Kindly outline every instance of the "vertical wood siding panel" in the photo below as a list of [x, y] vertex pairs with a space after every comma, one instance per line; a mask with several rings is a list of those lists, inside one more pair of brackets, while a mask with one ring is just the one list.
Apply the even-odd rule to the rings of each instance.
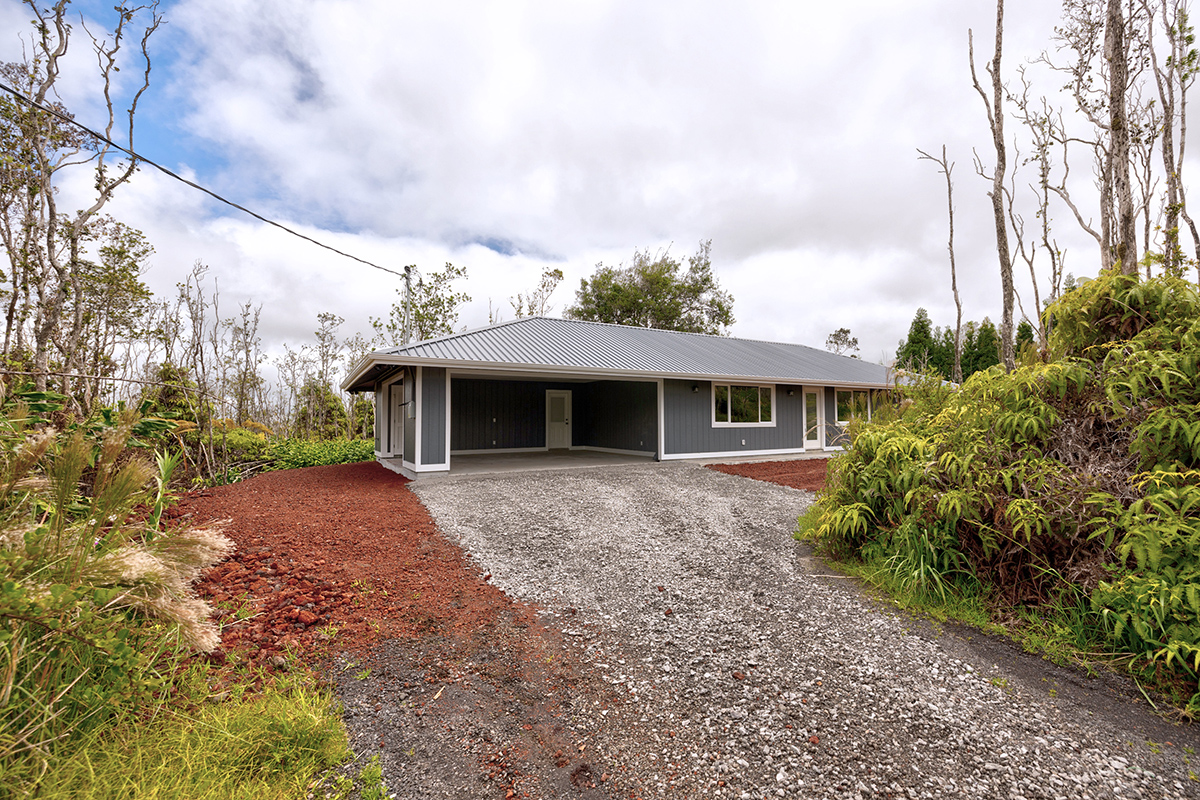
[[425, 367], [423, 371], [421, 416], [422, 434], [422, 464], [440, 464], [446, 462], [445, 443], [445, 429], [447, 406], [445, 369]]

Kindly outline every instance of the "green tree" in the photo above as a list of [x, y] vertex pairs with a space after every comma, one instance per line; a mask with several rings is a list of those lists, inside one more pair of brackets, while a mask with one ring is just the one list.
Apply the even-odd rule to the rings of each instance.
[[582, 279], [574, 304], [565, 310], [564, 316], [573, 319], [720, 335], [725, 335], [734, 321], [732, 313], [733, 298], [729, 293], [721, 290], [712, 271], [710, 256], [711, 241], [703, 241], [695, 254], [686, 259], [686, 270], [682, 261], [673, 257], [665, 250], [652, 255], [649, 250], [636, 252], [629, 266], [609, 267], [600, 262], [590, 279]]
[[899, 368], [923, 370], [932, 368], [935, 354], [935, 343], [932, 326], [928, 313], [925, 308], [919, 308], [910, 326], [907, 337], [900, 342], [896, 355], [896, 363]]
[[328, 384], [323, 384], [311, 375], [299, 391], [295, 429], [299, 437], [327, 440], [344, 438], [348, 424], [346, 409], [340, 399]]
[[1035, 339], [1035, 331], [1031, 322], [1027, 319], [1023, 318], [1017, 326], [1015, 337], [1015, 349], [1018, 355], [1022, 354], [1026, 347], [1034, 345]]
[[554, 309], [548, 302], [550, 297], [564, 277], [562, 269], [544, 269], [538, 286], [526, 293], [518, 293], [515, 298], [510, 298], [510, 304], [513, 308], [517, 318], [528, 316], [544, 316]]
[[[37, 389], [46, 390], [52, 366], [59, 372], [78, 373], [86, 369], [82, 359], [92, 351], [86, 345], [86, 325], [79, 306], [69, 314], [69, 305], [83, 296], [91, 277], [86, 248], [97, 239], [102, 210], [138, 169], [134, 160], [126, 159], [116, 148], [33, 106], [6, 96], [0, 104], [0, 139], [5, 157], [0, 158], [0, 237], [9, 260], [11, 291], [7, 304], [5, 352], [31, 353]], [[149, 86], [150, 66], [147, 42], [162, 21], [156, 6], [130, 6], [123, 3], [116, 7], [117, 21], [106, 37], [91, 37], [107, 134], [115, 135], [120, 117], [128, 145], [132, 148], [136, 105]], [[0, 66], [5, 81], [40, 105], [54, 107], [69, 118], [68, 110], [56, 102], [59, 78], [70, 65], [67, 53], [72, 30], [68, 0], [43, 8], [34, 0], [25, 1], [34, 18], [25, 62]], [[89, 180], [73, 180], [73, 185], [89, 187], [79, 210], [69, 211], [58, 206], [58, 189], [76, 169], [93, 172]], [[137, 15], [148, 10], [150, 18], [141, 36], [131, 36]], [[140, 43], [133, 63], [127, 63], [123, 47], [130, 40]], [[123, 64], [135, 77], [127, 83], [117, 78]], [[60, 381], [64, 394], [70, 391], [69, 380]], [[129, 100], [122, 111], [118, 97]]]
[[[407, 267], [418, 276], [411, 286], [411, 294], [408, 300], [411, 330], [411, 341], [419, 341], [453, 333], [458, 319], [458, 308], [472, 299], [467, 293], [453, 290], [453, 282], [467, 279], [466, 266], [455, 266], [447, 261], [443, 270], [426, 275], [421, 274], [413, 264]], [[387, 319], [369, 318], [376, 334], [375, 341], [382, 345], [398, 346], [406, 342], [405, 309], [403, 302], [393, 304]], [[403, 298], [405, 293], [402, 287], [397, 292]]]
[[989, 368], [1001, 362], [1000, 353], [1000, 336], [995, 326], [986, 316], [974, 332], [969, 349], [964, 350], [963, 363], [964, 380], [972, 374]]
[[849, 355], [853, 357], [858, 357], [855, 355], [859, 350], [858, 341], [856, 337], [852, 337], [849, 328], [839, 328], [828, 336], [825, 345], [826, 349], [831, 351], [839, 355]]

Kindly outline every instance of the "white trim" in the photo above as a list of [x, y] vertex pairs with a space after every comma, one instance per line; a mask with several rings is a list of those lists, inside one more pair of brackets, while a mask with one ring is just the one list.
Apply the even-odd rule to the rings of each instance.
[[444, 448], [445, 460], [448, 470], [452, 456], [451, 449], [451, 372], [448, 367], [445, 371], [445, 393], [444, 412], [445, 434], [445, 446]]
[[548, 452], [548, 448], [544, 447], [533, 447], [529, 448], [491, 448], [467, 450], [456, 450], [451, 452], [451, 456], [458, 455], [478, 455], [501, 454], [523, 453], [540, 452]]
[[[391, 443], [394, 422], [392, 418], [393, 409], [392, 404], [391, 388], [398, 382], [402, 384], [404, 377], [404, 371], [402, 368], [398, 373], [394, 374], [381, 382], [380, 387], [382, 398], [382, 404], [387, 423], [386, 428], [380, 438]], [[401, 411], [399, 423], [400, 427], [400, 446], [399, 451], [391, 448], [383, 451], [389, 459], [403, 455], [404, 422], [407, 412], [407, 407], [403, 402], [403, 393], [401, 399]]]
[[[744, 383], [736, 383], [730, 380], [712, 380], [710, 384], [710, 420], [712, 428], [772, 428], [777, 426], [776, 388], [774, 384]], [[759, 414], [761, 419], [761, 389], [768, 389], [771, 394], [771, 422], [723, 422], [716, 420], [716, 390], [717, 386], [724, 386], [729, 388], [727, 401], [729, 405], [729, 415], [732, 416], [732, 387], [756, 388], [760, 391]]]
[[852, 408], [854, 403], [853, 393], [860, 390], [866, 394], [866, 415], [867, 421], [870, 421], [872, 416], [872, 399], [870, 390], [846, 388], [837, 388], [834, 392], [835, 418], [835, 423], [837, 426], [844, 427], [848, 425], [853, 421], [853, 417], [848, 420], [839, 419], [840, 411], [837, 395], [838, 392], [850, 392], [852, 396], [850, 400]]
[[[560, 367], [552, 365], [527, 365], [502, 362], [420, 357], [409, 355], [380, 353], [366, 356], [351, 375], [340, 384], [343, 389], [354, 384], [371, 366], [382, 365], [443, 367], [462, 373], [471, 369], [498, 376], [528, 373], [544, 376], [580, 377], [591, 379], [606, 377], [652, 381], [660, 379], [706, 380], [743, 385], [761, 385], [778, 384], [799, 385], [805, 378], [801, 376], [769, 376], [659, 372], [639, 370], [617, 370], [594, 367]], [[841, 381], [812, 376], [808, 378], [824, 386], [846, 388], [889, 389], [891, 382]]]
[[447, 472], [450, 468], [448, 463], [437, 464], [419, 465], [403, 459], [402, 463], [405, 468], [409, 469], [415, 473], [442, 472]]
[[751, 456], [802, 454], [806, 452], [814, 452], [811, 450], [807, 451], [802, 448], [788, 448], [784, 449], [715, 451], [717, 452], [667, 454], [663, 456], [661, 460], [675, 460], [721, 458]]
[[[413, 405], [414, 411], [414, 451], [415, 459], [413, 465], [420, 465], [422, 456], [423, 399], [422, 395], [423, 383], [423, 366], [417, 366], [414, 371], [415, 375], [413, 383], [414, 389]], [[421, 469], [414, 467], [418, 472]]]
[[660, 378], [656, 381], [657, 387], [657, 446], [656, 459], [661, 462], [665, 448], [665, 429], [664, 431], [665, 411], [664, 380]]

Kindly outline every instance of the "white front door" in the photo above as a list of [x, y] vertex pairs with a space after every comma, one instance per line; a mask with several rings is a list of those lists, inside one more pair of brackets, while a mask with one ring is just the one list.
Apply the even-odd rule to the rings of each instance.
[[390, 437], [388, 446], [390, 455], [398, 457], [403, 455], [403, 443], [405, 410], [404, 397], [404, 383], [400, 381], [390, 385], [389, 390], [390, 395], [389, 406], [389, 429]]
[[546, 390], [546, 441], [548, 449], [558, 449], [569, 448], [572, 443], [570, 424], [572, 397], [572, 392], [568, 390]]
[[822, 392], [815, 388], [804, 388], [805, 410], [804, 416], [805, 434], [804, 446], [806, 450], [823, 448], [823, 419], [821, 398]]

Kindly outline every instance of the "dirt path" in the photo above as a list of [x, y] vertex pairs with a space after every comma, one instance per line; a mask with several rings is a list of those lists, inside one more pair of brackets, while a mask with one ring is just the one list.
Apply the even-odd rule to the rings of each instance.
[[239, 545], [235, 556], [206, 575], [199, 592], [219, 609], [224, 657], [272, 671], [286, 669], [290, 658], [324, 666], [345, 706], [347, 724], [357, 753], [381, 755], [388, 783], [399, 798], [463, 797], [603, 797], [608, 773], [590, 760], [587, 738], [565, 728], [560, 721], [573, 704], [609, 702], [607, 685], [588, 677], [569, 656], [561, 634], [543, 624], [535, 607], [508, 599], [458, 548], [444, 539], [402, 478], [373, 463], [267, 473], [245, 482], [187, 495], [173, 513], [201, 520], [229, 519], [225, 532]]
[[[298, 659], [321, 666], [339, 691], [356, 753], [380, 756], [391, 792], [402, 798], [579, 798], [729, 796], [852, 796], [861, 786], [983, 797], [1011, 782], [1080, 780], [1080, 792], [1026, 792], [1026, 796], [1113, 796], [1156, 788], [1150, 796], [1193, 796], [1181, 750], [1196, 734], [1110, 710], [1131, 708], [1108, 687], [1089, 691], [1092, 703], [1074, 703], [1070, 675], [1047, 670], [1036, 658], [1008, 659], [1008, 643], [992, 642], [989, 649], [874, 609], [844, 582], [811, 574], [825, 570], [785, 535], [809, 495], [715, 475], [715, 471], [744, 472], [788, 486], [817, 480], [818, 461], [790, 465], [740, 465], [734, 469], [622, 473], [625, 485], [584, 474], [475, 479], [480, 495], [449, 482], [430, 495], [457, 517], [455, 537], [473, 529], [472, 558], [445, 538], [404, 480], [374, 463], [279, 472], [189, 496], [174, 511], [203, 521], [225, 518], [239, 552], [208, 575], [200, 591], [221, 608], [224, 652], [234, 661], [280, 671]], [[963, 728], [965, 698], [982, 698], [993, 709]], [[919, 773], [934, 752], [962, 759], [927, 778]], [[679, 502], [689, 495], [721, 518], [709, 525]], [[580, 499], [557, 518], [545, 510], [564, 496]], [[1037, 697], [1039, 683], [1060, 687], [1057, 701]], [[948, 776], [959, 791], [938, 791], [932, 780]], [[1005, 674], [1015, 679], [1007, 689], [990, 682]], [[855, 719], [866, 709], [872, 717], [861, 732]], [[494, 584], [538, 603], [514, 601]], [[1060, 728], [1060, 715], [1082, 720]], [[584, 484], [565, 492], [560, 481]], [[1060, 746], [1074, 754], [1061, 763]]]

